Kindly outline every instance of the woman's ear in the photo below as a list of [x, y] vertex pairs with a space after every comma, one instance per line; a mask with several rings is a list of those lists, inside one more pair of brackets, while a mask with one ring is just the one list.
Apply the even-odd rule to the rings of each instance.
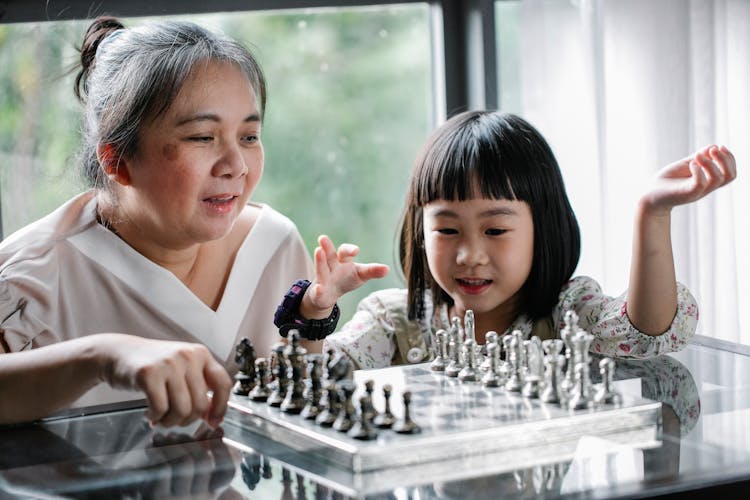
[[97, 157], [100, 167], [104, 173], [110, 180], [115, 182], [124, 186], [130, 185], [131, 182], [127, 163], [123, 157], [117, 153], [113, 145], [98, 143], [96, 151]]

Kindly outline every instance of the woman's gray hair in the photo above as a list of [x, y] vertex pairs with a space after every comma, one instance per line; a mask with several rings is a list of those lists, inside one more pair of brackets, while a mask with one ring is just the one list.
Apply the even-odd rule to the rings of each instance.
[[99, 143], [113, 146], [115, 157], [131, 157], [138, 151], [138, 134], [143, 125], [156, 118], [170, 107], [188, 75], [197, 63], [213, 61], [232, 63], [246, 74], [258, 101], [261, 118], [265, 110], [266, 84], [261, 67], [250, 51], [238, 42], [216, 34], [193, 23], [185, 22], [158, 22], [125, 29], [115, 18], [108, 17], [95, 20], [88, 30], [81, 49], [82, 68], [76, 80], [76, 94], [85, 104], [81, 158], [83, 176], [89, 186], [99, 190], [108, 188], [108, 178], [101, 173], [96, 151]]

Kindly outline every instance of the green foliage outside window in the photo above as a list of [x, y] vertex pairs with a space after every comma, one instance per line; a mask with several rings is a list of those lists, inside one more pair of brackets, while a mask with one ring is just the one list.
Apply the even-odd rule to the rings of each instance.
[[[346, 241], [361, 245], [360, 261], [379, 261], [392, 265], [391, 275], [341, 300], [343, 319], [349, 319], [359, 299], [374, 289], [403, 285], [396, 260], [395, 237], [409, 171], [417, 150], [432, 127], [432, 96], [428, 12], [424, 5], [371, 8], [216, 14], [183, 17], [241, 40], [249, 46], [261, 62], [269, 82], [269, 96], [262, 138], [267, 153], [263, 178], [252, 199], [268, 203], [295, 221], [311, 252], [319, 234], [329, 234], [337, 244]], [[0, 25], [0, 166], [0, 188], [4, 236], [51, 211], [82, 189], [76, 159], [81, 109], [72, 92], [77, 49], [89, 21], [70, 21]], [[144, 19], [125, 19], [126, 25], [148, 21]]]

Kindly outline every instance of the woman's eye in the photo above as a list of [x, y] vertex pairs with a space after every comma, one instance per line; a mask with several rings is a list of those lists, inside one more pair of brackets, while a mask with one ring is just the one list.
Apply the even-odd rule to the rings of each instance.
[[495, 228], [485, 230], [485, 234], [492, 236], [498, 236], [503, 234], [508, 231], [504, 229]]
[[440, 228], [436, 230], [438, 233], [448, 235], [457, 234], [458, 232], [457, 230], [450, 228]]
[[193, 136], [195, 137], [190, 137], [189, 140], [195, 142], [210, 142], [214, 139], [213, 138], [212, 136]]

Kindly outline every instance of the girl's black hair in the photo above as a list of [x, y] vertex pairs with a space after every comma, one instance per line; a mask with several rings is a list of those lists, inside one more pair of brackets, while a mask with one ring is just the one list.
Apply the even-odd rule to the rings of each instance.
[[[462, 201], [476, 197], [525, 201], [530, 206], [534, 228], [534, 252], [531, 271], [521, 290], [521, 312], [533, 320], [549, 315], [557, 302], [561, 288], [572, 276], [580, 257], [580, 233], [578, 223], [569, 202], [560, 170], [551, 148], [541, 134], [529, 123], [516, 115], [491, 111], [467, 111], [454, 116], [431, 134], [416, 158], [409, 184], [401, 225], [399, 250], [401, 265], [408, 287], [408, 315], [410, 319], [422, 319], [424, 314], [423, 292], [430, 287], [435, 308], [444, 304], [452, 305], [453, 300], [433, 279], [428, 266], [424, 248], [423, 219], [423, 205], [436, 200]], [[480, 193], [473, 192], [476, 184]]]

